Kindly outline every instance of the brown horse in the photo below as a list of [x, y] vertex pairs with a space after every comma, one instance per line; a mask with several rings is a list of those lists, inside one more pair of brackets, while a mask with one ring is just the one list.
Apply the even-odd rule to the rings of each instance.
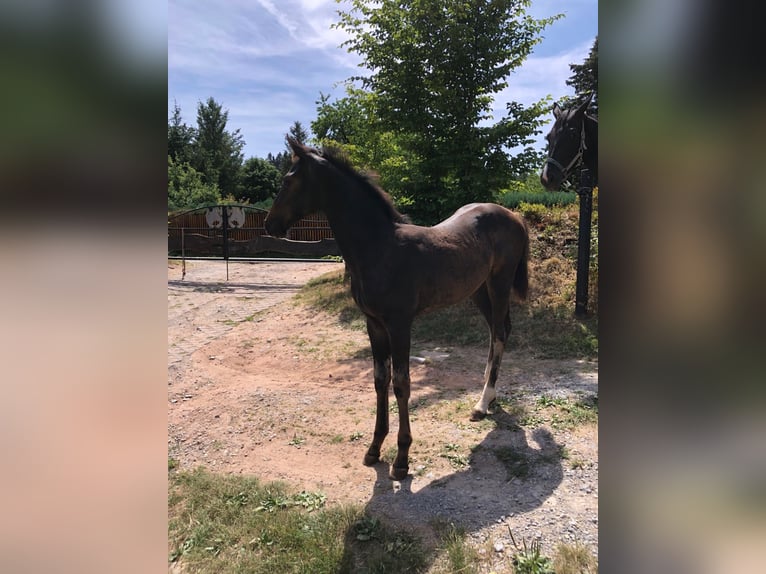
[[408, 454], [412, 439], [410, 430], [408, 404], [410, 393], [409, 363], [411, 328], [415, 315], [457, 303], [471, 296], [490, 327], [490, 344], [482, 394], [472, 413], [472, 420], [483, 418], [496, 395], [495, 386], [499, 367], [511, 327], [509, 308], [512, 289], [522, 299], [526, 298], [528, 283], [527, 267], [529, 248], [527, 228], [521, 217], [496, 204], [473, 204], [464, 206], [448, 219], [433, 227], [412, 226], [394, 207], [389, 197], [367, 177], [359, 173], [336, 151], [311, 149], [288, 137], [288, 142], [293, 151], [293, 164], [265, 221], [267, 233], [282, 238], [291, 226], [306, 215], [322, 211], [328, 219], [350, 275], [352, 297], [366, 317], [374, 364], [374, 383], [377, 399], [374, 437], [363, 463], [370, 466], [378, 462], [383, 441], [389, 430], [389, 387], [393, 376], [393, 388], [399, 411], [398, 451], [390, 472], [391, 479], [400, 480], [408, 475]]

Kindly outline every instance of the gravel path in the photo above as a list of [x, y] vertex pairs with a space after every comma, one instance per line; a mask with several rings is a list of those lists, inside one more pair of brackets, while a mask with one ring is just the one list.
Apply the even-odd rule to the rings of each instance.
[[[519, 426], [519, 415], [499, 411], [485, 425], [467, 422], [467, 413], [449, 414], [460, 404], [470, 405], [478, 396], [485, 352], [470, 348], [452, 348], [446, 359], [412, 364], [413, 401], [421, 405], [412, 423], [417, 432], [410, 477], [398, 483], [388, 480], [386, 463], [371, 469], [361, 465], [362, 452], [372, 430], [371, 364], [358, 349], [367, 349], [366, 333], [344, 329], [312, 316], [309, 310], [280, 305], [312, 278], [342, 267], [343, 263], [229, 263], [229, 281], [224, 261], [191, 261], [182, 280], [181, 262], [168, 267], [168, 341], [169, 447], [183, 468], [201, 464], [220, 472], [247, 473], [328, 494], [328, 501], [363, 504], [369, 512], [413, 528], [429, 528], [435, 523], [452, 523], [463, 529], [484, 560], [482, 572], [510, 573], [514, 544], [539, 540], [546, 554], [552, 555], [558, 542], [580, 542], [598, 554], [598, 437], [595, 425], [563, 428], [537, 421]], [[534, 417], [541, 398], [576, 400], [598, 397], [598, 365], [585, 361], [542, 360], [510, 352], [504, 361], [498, 395], [526, 405], [528, 415]], [[524, 466], [521, 476], [514, 476], [504, 455], [517, 457]], [[323, 355], [323, 345], [344, 350], [341, 359]], [[464, 456], [466, 463], [454, 467], [444, 453]], [[291, 444], [297, 434], [306, 440], [299, 448]], [[347, 438], [360, 432], [365, 435], [362, 442]], [[444, 451], [450, 443], [459, 450]]]
[[168, 360], [169, 367], [177, 366], [199, 349], [232, 330], [235, 326], [254, 314], [269, 308], [291, 297], [310, 279], [342, 266], [342, 263], [330, 262], [307, 263], [303, 262], [230, 262], [227, 276], [226, 263], [222, 261], [187, 261], [185, 276], [182, 271], [182, 263], [178, 262], [168, 269], [168, 339], [169, 343]]

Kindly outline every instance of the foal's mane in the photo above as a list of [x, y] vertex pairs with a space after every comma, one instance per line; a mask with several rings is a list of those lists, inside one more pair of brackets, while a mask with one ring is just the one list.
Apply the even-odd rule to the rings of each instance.
[[337, 169], [348, 176], [353, 180], [358, 183], [360, 188], [371, 198], [380, 205], [384, 212], [391, 221], [398, 223], [410, 223], [409, 218], [399, 212], [395, 207], [391, 198], [380, 186], [371, 174], [359, 172], [352, 165], [347, 155], [342, 150], [332, 147], [323, 147], [319, 153], [324, 158]]

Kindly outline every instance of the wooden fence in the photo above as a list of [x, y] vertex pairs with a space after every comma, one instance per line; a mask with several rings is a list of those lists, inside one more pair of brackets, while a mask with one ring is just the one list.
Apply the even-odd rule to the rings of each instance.
[[169, 216], [168, 227], [168, 256], [199, 257], [263, 257], [271, 254], [314, 257], [340, 254], [326, 218], [322, 215], [312, 215], [298, 221], [289, 231], [286, 240], [268, 236], [263, 225], [267, 211], [245, 205], [218, 205], [193, 210]]

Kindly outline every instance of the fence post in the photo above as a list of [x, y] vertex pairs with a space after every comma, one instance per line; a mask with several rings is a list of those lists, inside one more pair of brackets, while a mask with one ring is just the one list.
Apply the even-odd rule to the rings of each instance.
[[579, 318], [587, 317], [588, 286], [589, 276], [592, 206], [593, 185], [590, 170], [582, 168], [580, 175], [580, 183], [577, 192], [579, 199], [579, 222], [576, 290], [575, 316]]
[[181, 227], [181, 240], [182, 262], [182, 280], [184, 280], [186, 272], [185, 257], [185, 227]]
[[228, 236], [228, 206], [222, 204], [221, 209], [222, 213], [223, 245], [223, 256], [226, 262], [226, 279], [228, 283], [229, 277], [229, 269]]

